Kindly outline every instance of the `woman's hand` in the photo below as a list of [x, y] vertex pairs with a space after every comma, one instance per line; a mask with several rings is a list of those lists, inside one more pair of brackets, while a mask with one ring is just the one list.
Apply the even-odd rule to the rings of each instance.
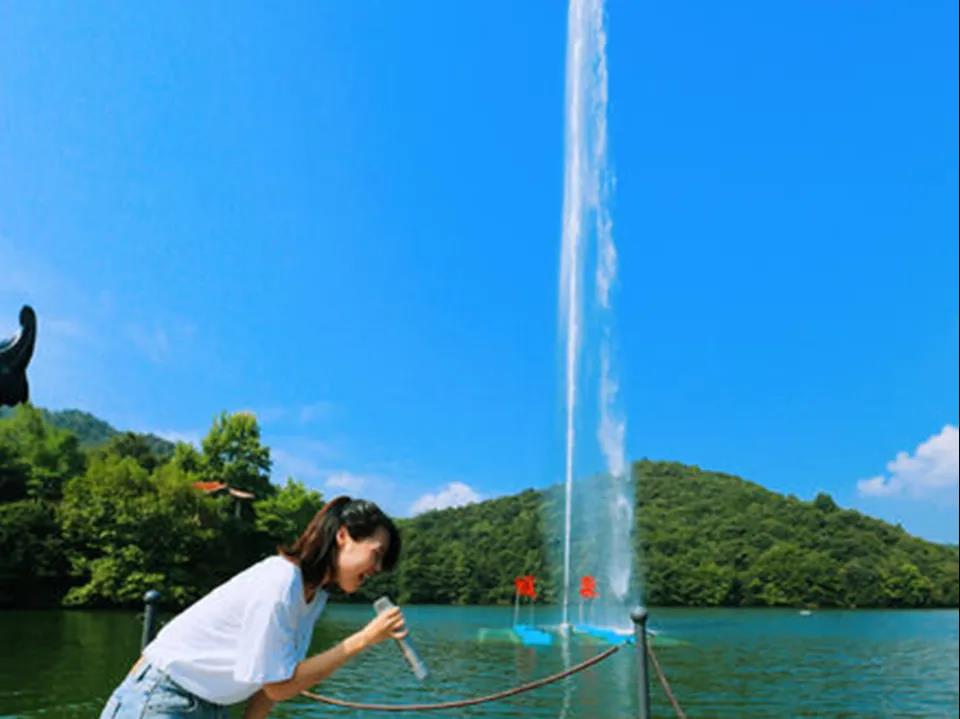
[[401, 639], [407, 635], [407, 631], [401, 610], [397, 607], [393, 607], [379, 614], [364, 627], [361, 631], [368, 646], [372, 646], [390, 638]]

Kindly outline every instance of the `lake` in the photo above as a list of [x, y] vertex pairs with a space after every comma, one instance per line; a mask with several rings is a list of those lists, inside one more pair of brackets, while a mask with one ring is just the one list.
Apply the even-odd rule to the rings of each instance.
[[[667, 640], [656, 651], [678, 699], [689, 717], [958, 717], [958, 611], [815, 611], [807, 617], [794, 610], [705, 610], [652, 608], [650, 626]], [[432, 673], [423, 685], [412, 676], [392, 642], [376, 647], [332, 677], [316, 691], [335, 697], [365, 702], [408, 703], [443, 701], [490, 693], [545, 676], [602, 651], [603, 646], [575, 639], [566, 646], [528, 648], [504, 642], [479, 640], [480, 629], [509, 627], [513, 617], [510, 607], [405, 607], [412, 638]], [[0, 718], [96, 718], [105, 699], [138, 654], [140, 624], [134, 612], [0, 611]], [[498, 702], [463, 709], [432, 712], [435, 717], [517, 717], [585, 719], [635, 716], [635, 648], [629, 645], [605, 661], [568, 680]], [[369, 607], [333, 604], [318, 625], [312, 649], [319, 651], [355, 630], [372, 615]], [[346, 710], [299, 700], [279, 706], [272, 716], [292, 718], [414, 716]], [[654, 717], [675, 717], [650, 669]], [[557, 622], [558, 614], [549, 607], [537, 607], [537, 623]]]

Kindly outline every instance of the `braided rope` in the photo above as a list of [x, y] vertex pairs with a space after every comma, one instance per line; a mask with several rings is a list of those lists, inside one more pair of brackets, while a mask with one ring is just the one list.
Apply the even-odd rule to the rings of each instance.
[[647, 653], [651, 660], [665, 694], [676, 712], [678, 719], [687, 719], [685, 714], [673, 693], [652, 646], [651, 642], [646, 642]]
[[316, 701], [332, 705], [348, 708], [389, 712], [422, 711], [456, 708], [475, 705], [501, 699], [541, 687], [572, 675], [600, 662], [617, 652], [623, 644], [612, 646], [603, 652], [563, 671], [538, 680], [489, 695], [459, 700], [429, 704], [408, 704], [400, 705], [360, 703], [337, 699], [307, 691], [302, 691], [301, 695]]

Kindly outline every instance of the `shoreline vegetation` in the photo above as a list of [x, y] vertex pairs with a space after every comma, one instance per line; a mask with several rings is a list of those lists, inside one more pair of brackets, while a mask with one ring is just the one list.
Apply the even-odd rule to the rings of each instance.
[[[56, 412], [22, 406], [0, 413], [0, 607], [140, 607], [146, 589], [160, 588], [168, 608], [184, 607], [239, 570], [293, 538], [325, 499], [292, 477], [280, 486], [270, 483], [270, 454], [252, 413], [219, 414], [199, 448], [149, 435], [117, 431], [92, 415], [75, 410]], [[738, 477], [678, 463], [643, 460], [631, 464], [636, 492], [633, 544], [647, 604], [662, 607], [900, 608], [958, 608], [958, 546], [932, 543], [909, 535], [901, 528], [838, 506], [826, 493], [808, 501], [781, 495]], [[404, 539], [404, 555], [394, 574], [375, 577], [353, 599], [363, 602], [387, 592], [405, 604], [511, 604], [516, 575], [536, 575], [539, 603], [556, 603], [559, 583], [553, 567], [560, 538], [544, 532], [561, 499], [561, 487], [551, 487], [398, 520]], [[574, 558], [588, 547], [573, 546]]]

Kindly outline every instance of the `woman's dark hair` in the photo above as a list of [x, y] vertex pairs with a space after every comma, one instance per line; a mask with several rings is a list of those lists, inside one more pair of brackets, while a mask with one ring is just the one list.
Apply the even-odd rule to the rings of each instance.
[[316, 513], [301, 535], [292, 545], [280, 547], [280, 552], [289, 558], [298, 560], [305, 584], [320, 586], [331, 568], [335, 568], [339, 549], [336, 540], [336, 534], [341, 526], [345, 526], [352, 539], [358, 540], [370, 537], [381, 527], [388, 531], [389, 541], [382, 562], [383, 569], [389, 571], [394, 567], [399, 556], [401, 545], [400, 535], [392, 520], [374, 503], [364, 500], [341, 496], [330, 501]]

